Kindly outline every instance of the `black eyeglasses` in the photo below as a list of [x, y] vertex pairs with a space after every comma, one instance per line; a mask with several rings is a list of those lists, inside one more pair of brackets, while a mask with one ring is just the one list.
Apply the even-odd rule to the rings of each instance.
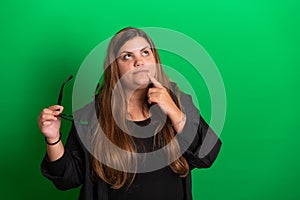
[[[69, 82], [73, 77], [73, 75], [72, 75], [68, 77], [63, 83], [60, 89], [59, 95], [57, 103], [57, 105], [61, 105], [62, 102], [63, 92], [64, 87], [68, 81]], [[73, 121], [73, 116], [74, 115], [70, 114], [61, 113], [60, 116], [62, 118], [69, 121]]]
[[[72, 114], [69, 114], [61, 113], [59, 116], [64, 119], [70, 121], [75, 121], [75, 122], [83, 125], [87, 125], [88, 123], [88, 121], [84, 120], [74, 120], [74, 118]], [[57, 105], [61, 105], [62, 103], [63, 91], [64, 87], [66, 84], [67, 83], [73, 78], [73, 75], [70, 75], [63, 83], [60, 89], [59, 95], [57, 103]], [[98, 82], [96, 89], [96, 93], [99, 90], [100, 86], [100, 85]]]

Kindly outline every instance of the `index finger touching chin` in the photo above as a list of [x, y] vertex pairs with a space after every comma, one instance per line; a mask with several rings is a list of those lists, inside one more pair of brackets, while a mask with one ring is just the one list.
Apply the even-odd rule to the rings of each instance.
[[161, 83], [160, 83], [149, 73], [147, 74], [150, 80], [154, 85], [156, 87], [162, 88], [160, 87], [162, 87]]

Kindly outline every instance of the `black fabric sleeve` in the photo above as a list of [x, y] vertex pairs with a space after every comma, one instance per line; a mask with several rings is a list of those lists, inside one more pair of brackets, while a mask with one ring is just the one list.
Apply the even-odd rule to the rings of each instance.
[[186, 158], [190, 166], [190, 169], [197, 168], [207, 168], [211, 166], [215, 160], [220, 150], [221, 144], [222, 144], [219, 138], [200, 115], [198, 109], [194, 105], [190, 96], [188, 95], [183, 95], [181, 100], [183, 107], [183, 111], [186, 115], [186, 123], [184, 127], [182, 132], [178, 134], [179, 142], [182, 149], [185, 149], [183, 156]]
[[191, 168], [192, 169], [196, 167], [197, 168], [209, 168], [214, 162], [220, 150], [222, 144], [219, 138], [207, 124], [201, 116], [200, 117], [200, 121], [197, 133], [194, 140], [190, 146], [184, 154]]
[[76, 129], [73, 123], [72, 127], [69, 133], [66, 143], [65, 147], [65, 151], [62, 157], [56, 161], [50, 162], [46, 154], [42, 161], [41, 166], [41, 171], [43, 175], [53, 182], [56, 187], [61, 190], [66, 190], [77, 187], [82, 184], [83, 177], [84, 171], [84, 153], [82, 148], [76, 136]]

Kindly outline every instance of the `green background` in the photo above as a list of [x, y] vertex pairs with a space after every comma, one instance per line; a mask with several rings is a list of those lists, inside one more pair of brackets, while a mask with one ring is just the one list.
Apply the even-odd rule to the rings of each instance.
[[[217, 65], [224, 81], [227, 97], [227, 111], [226, 122], [221, 135], [223, 146], [218, 158], [211, 169], [193, 170], [193, 189], [194, 199], [300, 199], [300, 183], [299, 136], [300, 123], [299, 64], [300, 25], [299, 1], [260, 0], [244, 1], [223, 1], [219, 0], [205, 1], [156, 1], [57, 1], [15, 1], [1, 0], [0, 5], [0, 43], [1, 47], [0, 58], [1, 71], [0, 75], [1, 87], [1, 128], [0, 151], [1, 158], [0, 171], [0, 199], [77, 199], [78, 189], [62, 192], [54, 188], [53, 184], [40, 174], [40, 162], [45, 153], [45, 143], [37, 125], [37, 117], [43, 107], [55, 104], [61, 83], [70, 73], [75, 75], [84, 59], [95, 46], [125, 26], [146, 27], [163, 27], [173, 29], [192, 37], [206, 49]], [[210, 98], [204, 85], [191, 77], [195, 88], [199, 87], [198, 99], [201, 103], [201, 111], [207, 120], [210, 115]], [[71, 112], [72, 83], [66, 87], [64, 102], [67, 111]], [[162, 52], [162, 60], [171, 65], [186, 64], [170, 60], [172, 56]], [[70, 124], [66, 121], [62, 126], [63, 133], [68, 131]]]

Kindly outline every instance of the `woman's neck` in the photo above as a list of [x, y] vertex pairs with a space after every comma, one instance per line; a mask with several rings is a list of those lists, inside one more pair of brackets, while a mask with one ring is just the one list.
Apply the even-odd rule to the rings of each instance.
[[146, 88], [142, 88], [144, 89], [138, 89], [133, 92], [127, 94], [131, 94], [128, 101], [128, 108], [127, 113], [128, 111], [128, 118], [133, 121], [141, 121], [146, 119], [149, 118], [149, 110], [147, 106], [147, 104], [145, 100], [147, 95], [148, 89]]

